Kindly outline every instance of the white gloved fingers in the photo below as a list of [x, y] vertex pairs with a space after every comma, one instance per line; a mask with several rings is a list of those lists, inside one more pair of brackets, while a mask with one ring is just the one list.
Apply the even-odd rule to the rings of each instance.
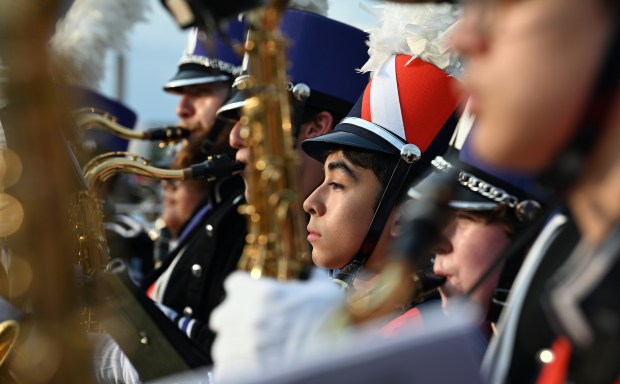
[[257, 280], [251, 278], [248, 273], [239, 271], [233, 273], [225, 280], [226, 299], [211, 315], [210, 326], [217, 334], [212, 350], [215, 363], [215, 378], [224, 378], [229, 375], [234, 375], [242, 371], [246, 373], [267, 369], [274, 364], [285, 364], [309, 351], [314, 343], [329, 336], [322, 334], [328, 332], [330, 319], [343, 308], [344, 294], [341, 289], [328, 278], [324, 271], [314, 270], [308, 280], [279, 282], [273, 279], [264, 278]]

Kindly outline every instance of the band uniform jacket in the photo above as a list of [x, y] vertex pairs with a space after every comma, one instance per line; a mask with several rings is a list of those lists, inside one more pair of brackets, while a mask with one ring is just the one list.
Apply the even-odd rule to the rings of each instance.
[[243, 180], [238, 176], [234, 176], [218, 190], [222, 197], [219, 203], [210, 209], [192, 231], [166, 258], [159, 269], [144, 280], [143, 288], [147, 289], [165, 273], [169, 275], [165, 289], [157, 301], [175, 311], [181, 316], [193, 320], [192, 330], [183, 330], [209, 354], [214, 335], [208, 327], [208, 320], [211, 312], [223, 300], [224, 294], [223, 282], [230, 273], [235, 270], [245, 244], [245, 237], [247, 230], [246, 218], [237, 212], [237, 208], [243, 201]]

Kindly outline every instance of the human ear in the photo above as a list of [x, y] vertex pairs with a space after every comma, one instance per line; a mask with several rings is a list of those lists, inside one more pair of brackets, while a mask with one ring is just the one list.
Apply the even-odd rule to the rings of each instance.
[[313, 138], [327, 133], [331, 131], [333, 123], [333, 117], [331, 113], [326, 111], [320, 111], [315, 117], [308, 125], [306, 132], [306, 138]]

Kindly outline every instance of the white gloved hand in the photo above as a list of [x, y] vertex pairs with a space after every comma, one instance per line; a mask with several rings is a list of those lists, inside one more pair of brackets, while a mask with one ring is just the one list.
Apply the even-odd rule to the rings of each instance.
[[245, 376], [259, 374], [267, 371], [276, 364], [281, 367], [298, 358], [314, 353], [320, 345], [335, 329], [333, 322], [344, 306], [345, 293], [326, 276], [325, 272], [314, 269], [310, 280], [280, 282], [270, 278], [252, 279], [247, 272], [236, 271], [225, 280], [226, 300], [211, 313], [210, 326], [217, 335], [213, 346], [214, 372], [216, 384], [231, 381], [241, 373]]

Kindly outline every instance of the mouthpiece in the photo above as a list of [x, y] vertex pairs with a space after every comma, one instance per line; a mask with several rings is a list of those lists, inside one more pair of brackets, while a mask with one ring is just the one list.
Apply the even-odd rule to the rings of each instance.
[[445, 277], [434, 274], [431, 268], [421, 270], [413, 274], [412, 278], [413, 278], [416, 289], [416, 293], [415, 295], [417, 301], [423, 301], [424, 297], [431, 293], [435, 289], [443, 285], [446, 281]]
[[170, 127], [165, 126], [160, 128], [155, 128], [144, 132], [144, 137], [146, 140], [157, 141], [165, 141], [163, 142], [176, 141], [185, 138], [189, 136], [191, 132], [187, 129], [176, 126]]
[[208, 159], [201, 163], [190, 166], [192, 167], [184, 169], [185, 179], [202, 180], [212, 181], [217, 179], [234, 175], [239, 173], [244, 169], [245, 165], [233, 160], [228, 156], [222, 154], [220, 155], [209, 156]]

